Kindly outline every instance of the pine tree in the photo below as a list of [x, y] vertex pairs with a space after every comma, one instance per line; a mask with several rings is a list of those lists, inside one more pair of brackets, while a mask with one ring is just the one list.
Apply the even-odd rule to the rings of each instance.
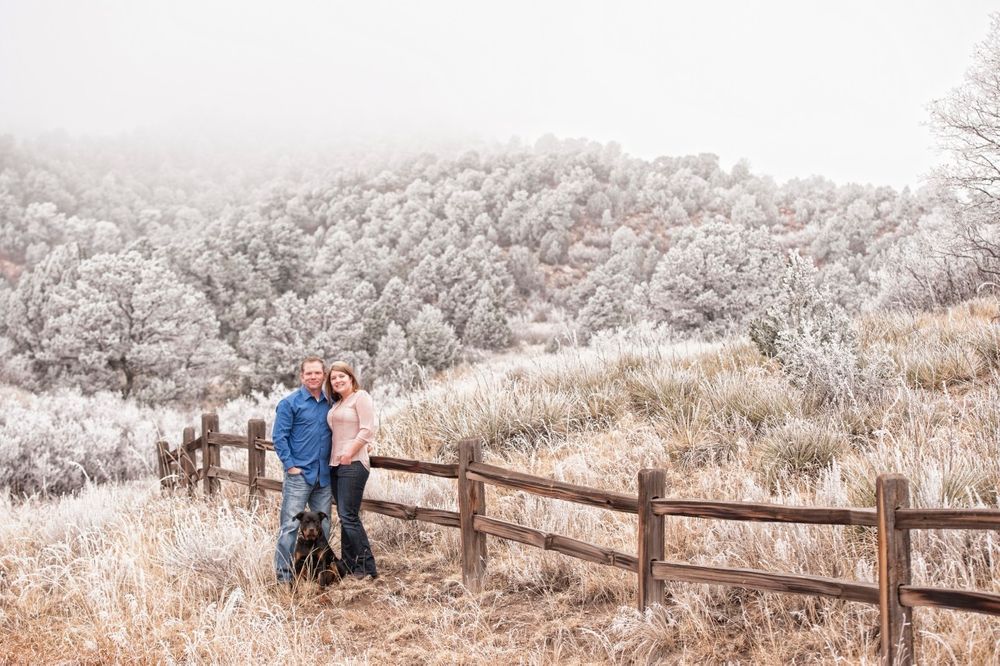
[[497, 350], [509, 346], [512, 334], [508, 321], [504, 300], [497, 293], [495, 288], [491, 282], [484, 282], [480, 290], [479, 295], [466, 326], [464, 341], [471, 345], [484, 349]]
[[578, 330], [581, 341], [585, 343], [589, 340], [593, 333], [622, 326], [627, 323], [627, 295], [601, 284], [582, 309], [578, 318]]
[[407, 338], [403, 328], [394, 322], [388, 324], [386, 333], [378, 343], [378, 349], [374, 363], [374, 370], [378, 384], [393, 383], [404, 387], [409, 387], [415, 383], [419, 376], [419, 368], [415, 358], [413, 349], [409, 347]]
[[445, 320], [440, 310], [430, 305], [425, 305], [407, 327], [407, 336], [412, 343], [415, 359], [422, 366], [434, 371], [442, 370], [453, 365], [457, 358], [459, 350], [459, 343], [453, 328]]
[[246, 381], [249, 388], [257, 390], [267, 390], [275, 383], [287, 385], [293, 384], [297, 375], [298, 364], [303, 357], [319, 353], [310, 347], [303, 335], [303, 329], [311, 319], [306, 303], [293, 293], [286, 293], [276, 300], [268, 317], [258, 317], [240, 333], [237, 349], [241, 357], [249, 361], [251, 369]]
[[420, 308], [419, 302], [415, 297], [411, 288], [401, 279], [393, 276], [386, 284], [374, 306], [376, 312], [374, 316], [389, 322], [394, 322], [404, 327], [416, 316]]
[[4, 315], [0, 325], [0, 334], [10, 340], [12, 356], [7, 362], [10, 367], [20, 367], [23, 371], [17, 379], [19, 383], [27, 387], [40, 388], [61, 375], [73, 364], [72, 359], [62, 362], [46, 357], [46, 343], [47, 329], [55, 319], [71, 307], [72, 303], [66, 301], [66, 290], [75, 282], [80, 264], [79, 252], [77, 246], [70, 244], [57, 247], [29, 272], [22, 275], [16, 287], [7, 295]]

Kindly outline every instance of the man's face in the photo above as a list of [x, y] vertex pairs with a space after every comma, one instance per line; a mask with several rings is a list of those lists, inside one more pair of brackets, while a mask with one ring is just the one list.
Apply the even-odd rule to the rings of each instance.
[[309, 391], [314, 392], [320, 390], [324, 379], [324, 369], [322, 363], [318, 362], [308, 362], [303, 367], [301, 373], [301, 382]]

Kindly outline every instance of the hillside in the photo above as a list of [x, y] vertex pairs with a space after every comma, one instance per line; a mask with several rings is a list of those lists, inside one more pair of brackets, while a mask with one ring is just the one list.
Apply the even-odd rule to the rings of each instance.
[[854, 313], [880, 306], [930, 306], [966, 297], [985, 279], [978, 263], [939, 252], [953, 221], [954, 195], [930, 186], [914, 192], [873, 185], [836, 184], [819, 177], [777, 183], [741, 162], [725, 170], [714, 154], [635, 159], [615, 145], [545, 137], [532, 146], [489, 147], [456, 155], [417, 154], [360, 163], [334, 151], [310, 156], [270, 151], [228, 152], [153, 139], [87, 140], [55, 135], [34, 140], [0, 139], [0, 343], [0, 381], [37, 391], [53, 377], [86, 393], [110, 389], [146, 403], [187, 405], [227, 399], [295, 380], [291, 368], [307, 352], [350, 360], [370, 383], [408, 386], [477, 354], [510, 349], [525, 321], [560, 324], [545, 342], [557, 345], [640, 321], [668, 325], [680, 335], [712, 337], [741, 333], [772, 297], [789, 249], [812, 258], [834, 302]]
[[[256, 515], [244, 511], [242, 491], [230, 487], [226, 503], [210, 504], [160, 496], [155, 480], [96, 486], [59, 499], [4, 500], [0, 508], [0, 661], [127, 661], [419, 661], [442, 663], [503, 659], [527, 662], [701, 662], [876, 661], [875, 610], [838, 601], [684, 584], [669, 585], [669, 604], [642, 617], [633, 611], [634, 578], [626, 573], [491, 539], [488, 589], [476, 598], [462, 593], [456, 531], [367, 515], [383, 577], [375, 583], [347, 583], [325, 594], [309, 588], [290, 596], [271, 585], [270, 557], [277, 510], [273, 496]], [[897, 470], [911, 479], [915, 506], [996, 506], [1000, 475], [996, 462], [999, 303], [991, 297], [917, 315], [873, 315], [858, 322], [862, 349], [891, 358], [893, 371], [880, 391], [842, 403], [823, 401], [791, 381], [788, 372], [741, 337], [709, 344], [673, 342], [648, 326], [597, 339], [592, 346], [458, 367], [426, 387], [383, 402], [378, 454], [452, 461], [457, 437], [482, 436], [486, 462], [585, 485], [633, 492], [638, 468], [664, 467], [671, 496], [839, 506], [872, 506], [875, 474]], [[874, 548], [872, 530], [669, 519], [665, 553], [671, 560], [874, 580]], [[635, 551], [633, 518], [506, 491], [488, 492], [489, 515], [630, 552]], [[998, 550], [991, 532], [914, 532], [914, 573], [917, 583], [996, 591]], [[988, 617], [920, 609], [916, 618], [919, 655], [928, 663], [986, 663], [993, 658], [1000, 627]], [[368, 497], [454, 509], [453, 481], [378, 471], [368, 486]], [[222, 410], [222, 428], [235, 431], [250, 417], [268, 416], [266, 399], [233, 403]]]

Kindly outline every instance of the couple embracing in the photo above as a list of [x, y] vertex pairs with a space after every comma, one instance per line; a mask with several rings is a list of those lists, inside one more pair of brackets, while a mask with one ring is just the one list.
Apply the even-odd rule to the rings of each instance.
[[[300, 366], [301, 388], [279, 401], [272, 433], [274, 449], [284, 468], [279, 531], [275, 555], [275, 569], [279, 583], [291, 582], [293, 578], [292, 556], [298, 523], [294, 516], [307, 508], [330, 515], [332, 501], [336, 501], [341, 530], [342, 559], [350, 575], [356, 578], [377, 577], [376, 565], [365, 530], [359, 516], [362, 498], [370, 467], [368, 447], [374, 433], [374, 410], [371, 396], [360, 387], [353, 369], [345, 362], [335, 362], [327, 369], [322, 359], [314, 356], [303, 360]], [[323, 520], [323, 534], [329, 539], [330, 524], [328, 518]]]

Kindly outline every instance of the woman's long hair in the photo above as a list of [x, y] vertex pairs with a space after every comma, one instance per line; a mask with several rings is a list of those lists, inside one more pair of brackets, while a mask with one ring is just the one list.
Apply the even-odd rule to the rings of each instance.
[[330, 380], [330, 376], [332, 372], [337, 371], [345, 373], [351, 378], [353, 390], [356, 391], [360, 390], [360, 385], [353, 369], [348, 363], [341, 361], [337, 361], [332, 363], [327, 370], [324, 382], [324, 391], [331, 403], [335, 403], [341, 401], [341, 396], [332, 390], [332, 384]]

